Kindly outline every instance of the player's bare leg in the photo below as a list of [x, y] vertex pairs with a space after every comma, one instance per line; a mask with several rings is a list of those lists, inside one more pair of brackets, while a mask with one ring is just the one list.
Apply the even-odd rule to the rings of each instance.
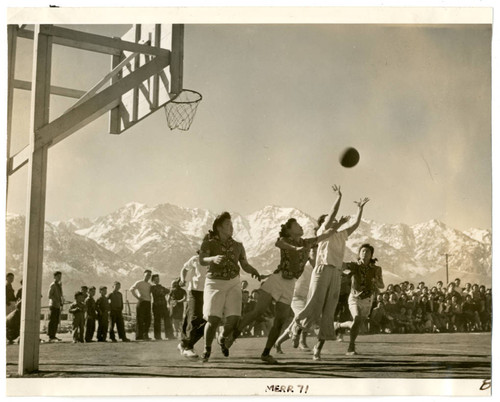
[[357, 315], [354, 319], [352, 326], [350, 330], [350, 341], [347, 353], [347, 355], [356, 355], [357, 353], [355, 349], [355, 341], [359, 333], [361, 325], [363, 321], [362, 317]]
[[257, 302], [253, 310], [241, 317], [238, 324], [233, 331], [229, 332], [225, 338], [225, 346], [228, 350], [244, 329], [247, 326], [251, 323], [257, 318], [263, 315], [272, 303], [272, 296], [266, 292], [261, 290], [259, 294]]
[[277, 362], [275, 358], [270, 355], [270, 351], [273, 346], [276, 342], [281, 332], [282, 328], [286, 323], [288, 319], [290, 312], [290, 306], [284, 303], [276, 302], [276, 312], [275, 317], [272, 328], [271, 327], [265, 347], [260, 359], [267, 363], [272, 364], [276, 364]]
[[217, 328], [219, 327], [221, 319], [220, 317], [213, 316], [209, 316], [207, 322], [205, 326], [204, 336], [205, 340], [205, 350], [203, 354], [203, 362], [207, 362], [211, 354], [211, 349], [213, 341], [216, 335]]

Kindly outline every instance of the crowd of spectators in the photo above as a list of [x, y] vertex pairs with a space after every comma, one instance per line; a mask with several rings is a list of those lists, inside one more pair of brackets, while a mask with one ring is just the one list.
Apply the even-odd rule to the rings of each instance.
[[[492, 295], [491, 290], [483, 285], [467, 283], [462, 288], [461, 281], [459, 277], [445, 287], [442, 281], [438, 281], [435, 286], [430, 287], [421, 281], [417, 286], [407, 281], [397, 284], [389, 284], [385, 290], [375, 295], [367, 329], [371, 333], [417, 333], [440, 332], [468, 332], [491, 331], [492, 319]], [[349, 320], [349, 317], [338, 317], [339, 321]], [[343, 311], [342, 306], [338, 310]]]
[[[415, 285], [407, 281], [396, 284], [390, 284], [383, 290], [373, 296], [372, 309], [364, 331], [372, 334], [383, 333], [480, 332], [492, 330], [492, 290], [483, 285], [467, 283], [463, 287], [458, 277], [446, 286], [440, 281], [430, 288], [422, 281]], [[113, 324], [110, 329], [107, 322], [101, 323], [99, 311], [93, 298], [93, 292], [89, 297], [86, 286], [82, 286], [82, 290], [75, 294], [75, 304], [70, 311], [74, 316], [74, 341], [92, 341], [94, 333], [94, 324], [89, 331], [89, 322], [100, 324], [101, 330], [96, 333], [98, 340], [107, 340], [105, 335], [98, 336], [100, 332], [110, 332], [111, 338], [114, 342]], [[184, 312], [185, 291], [180, 287], [178, 278], [170, 289], [164, 288], [160, 298], [164, 302], [165, 310], [164, 315], [156, 317], [155, 305], [158, 305], [158, 297], [153, 305], [155, 316], [155, 339], [161, 339], [161, 328], [165, 331], [165, 338], [179, 338]], [[8, 322], [7, 329], [9, 344], [19, 336], [21, 288], [15, 294], [12, 284], [14, 277], [10, 272], [7, 276], [6, 291]], [[266, 337], [272, 325], [274, 317], [274, 304], [265, 313], [245, 328], [241, 336]], [[348, 283], [343, 282], [339, 301], [337, 307], [335, 321], [343, 322], [352, 320], [347, 303], [350, 287]], [[259, 296], [258, 288], [249, 292], [247, 280], [242, 280], [242, 315], [250, 312], [255, 306]], [[119, 320], [118, 333], [123, 340], [127, 340], [121, 319]], [[106, 287], [100, 287], [100, 294], [108, 306], [110, 296], [106, 295]], [[76, 298], [80, 298], [81, 307], [76, 308]], [[53, 325], [56, 329], [59, 321], [57, 317]], [[123, 309], [123, 300], [119, 306], [120, 314]], [[56, 339], [55, 334], [49, 333], [50, 339]], [[56, 316], [51, 308], [51, 318]], [[96, 309], [97, 313], [88, 314]], [[85, 321], [85, 330], [81, 325]], [[110, 314], [106, 311], [105, 318]]]
[[[373, 303], [371, 312], [364, 331], [375, 334], [380, 333], [418, 333], [461, 332], [480, 332], [491, 331], [492, 319], [492, 290], [483, 285], [467, 283], [462, 287], [461, 280], [457, 278], [445, 287], [442, 281], [438, 281], [435, 285], [429, 288], [423, 280], [416, 285], [407, 281], [397, 284], [390, 284], [381, 292], [373, 296]], [[243, 336], [267, 336], [268, 331], [272, 325], [273, 311], [271, 307], [262, 318], [248, 326], [244, 332]], [[335, 321], [342, 322], [352, 320], [347, 303], [350, 286], [342, 286], [341, 296], [337, 308]], [[252, 310], [258, 297], [258, 290], [248, 291], [243, 283], [243, 314]]]

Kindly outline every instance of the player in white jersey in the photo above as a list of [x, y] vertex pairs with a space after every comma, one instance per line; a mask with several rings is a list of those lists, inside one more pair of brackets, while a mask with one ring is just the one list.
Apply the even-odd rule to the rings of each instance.
[[[370, 199], [364, 198], [357, 202], [358, 212], [354, 222], [331, 236], [326, 240], [319, 243], [316, 260], [316, 264], [311, 277], [308, 300], [304, 309], [295, 316], [292, 328], [292, 338], [295, 347], [298, 346], [301, 331], [310, 327], [314, 324], [319, 323], [318, 341], [313, 350], [313, 360], [321, 360], [321, 351], [326, 339], [335, 339], [334, 317], [340, 291], [342, 267], [347, 237], [359, 227], [364, 206]], [[343, 218], [337, 223], [335, 218], [339, 208], [342, 195], [339, 186], [332, 186], [333, 190], [337, 194], [337, 198], [330, 212], [318, 231], [318, 235], [320, 235], [341, 221], [346, 224], [347, 220]]]

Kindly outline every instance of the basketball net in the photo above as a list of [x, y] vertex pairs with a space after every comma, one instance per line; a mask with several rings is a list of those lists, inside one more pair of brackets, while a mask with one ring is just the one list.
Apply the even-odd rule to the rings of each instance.
[[202, 99], [202, 95], [196, 91], [184, 89], [164, 106], [168, 125], [171, 130], [177, 129], [185, 131], [189, 130], [196, 112], [199, 103]]

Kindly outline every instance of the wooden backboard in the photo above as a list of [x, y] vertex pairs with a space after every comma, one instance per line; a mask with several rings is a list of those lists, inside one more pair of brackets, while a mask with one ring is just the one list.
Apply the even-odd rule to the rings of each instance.
[[[165, 105], [173, 95], [179, 93], [182, 88], [183, 40], [183, 34], [184, 26], [175, 24], [139, 24], [132, 27], [128, 32], [123, 35], [122, 40], [144, 44], [162, 48], [170, 51], [170, 63], [163, 71], [142, 82], [140, 86], [126, 93], [121, 99], [120, 105], [110, 111], [109, 132], [113, 134], [120, 134]], [[122, 70], [122, 74], [113, 78], [112, 82], [129, 74], [145, 64], [154, 56], [143, 54], [139, 54]], [[125, 51], [121, 56], [113, 56], [112, 63], [112, 69], [133, 53]]]

